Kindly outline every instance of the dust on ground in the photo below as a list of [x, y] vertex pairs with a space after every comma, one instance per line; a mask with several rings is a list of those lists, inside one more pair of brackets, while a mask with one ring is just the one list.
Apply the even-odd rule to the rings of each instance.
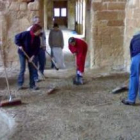
[[[111, 91], [115, 88], [121, 86], [128, 78], [128, 73], [101, 73], [87, 70], [84, 80], [85, 84], [81, 86], [77, 86], [73, 85], [72, 80], [74, 75], [74, 71], [70, 71], [64, 70], [58, 72], [49, 70], [45, 72], [46, 80], [38, 83], [40, 90], [35, 92], [28, 89], [28, 75], [26, 78], [25, 89], [16, 92], [16, 76], [13, 75], [9, 78], [11, 93], [21, 97], [23, 104], [19, 106], [8, 107], [6, 108], [1, 108], [2, 111], [7, 113], [14, 118], [17, 124], [14, 133], [10, 134], [8, 140], [140, 140], [140, 106], [138, 100], [136, 106], [125, 106], [119, 101], [123, 98], [127, 96], [127, 91], [117, 94], [112, 94]], [[5, 98], [4, 94], [6, 94], [6, 84], [4, 78], [0, 78], [0, 97], [1, 99]], [[50, 88], [56, 88], [52, 95], [47, 93]]]

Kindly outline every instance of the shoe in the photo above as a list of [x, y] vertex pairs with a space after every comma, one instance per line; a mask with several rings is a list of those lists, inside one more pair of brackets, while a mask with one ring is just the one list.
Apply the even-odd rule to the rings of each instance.
[[126, 99], [123, 99], [121, 102], [126, 105], [135, 105], [135, 102], [132, 102]]
[[44, 80], [45, 79], [45, 75], [43, 74], [41, 75], [40, 75], [38, 79], [39, 81], [39, 82]]
[[82, 85], [83, 85], [83, 77], [81, 76], [79, 76], [79, 84]]
[[39, 87], [34, 86], [29, 88], [32, 90], [39, 90]]
[[82, 76], [77, 75], [73, 80], [73, 84], [78, 85], [83, 85], [83, 80]]
[[36, 82], [40, 82], [40, 80], [38, 79], [33, 80]]
[[73, 84], [75, 85], [79, 85], [78, 79], [77, 75], [74, 79], [73, 77]]

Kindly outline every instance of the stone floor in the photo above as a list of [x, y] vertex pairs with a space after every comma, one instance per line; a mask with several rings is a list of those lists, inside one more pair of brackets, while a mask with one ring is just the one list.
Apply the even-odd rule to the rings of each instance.
[[[47, 64], [47, 70], [45, 71], [46, 79], [45, 81], [42, 81], [37, 84], [41, 90], [34, 92], [28, 89], [28, 72], [26, 72], [25, 83], [25, 89], [17, 92], [16, 81], [19, 70], [19, 66], [9, 69], [7, 69], [9, 80], [11, 93], [15, 96], [20, 97], [22, 101], [22, 105], [18, 106], [13, 106], [4, 108], [0, 108], [0, 140], [140, 140], [140, 133], [139, 129], [140, 125], [140, 106], [139, 101], [137, 101], [137, 105], [135, 107], [129, 106], [125, 106], [119, 102], [121, 99], [127, 96], [127, 91], [116, 95], [112, 94], [111, 91], [115, 88], [122, 85], [122, 83], [128, 79], [128, 74], [118, 71], [114, 71], [107, 69], [94, 70], [86, 69], [84, 79], [85, 84], [82, 86], [76, 86], [72, 84], [72, 79], [75, 74], [75, 69], [74, 58], [68, 50], [67, 41], [70, 36], [78, 36], [72, 33], [71, 31], [63, 30], [65, 38], [65, 43], [64, 52], [66, 65], [67, 69], [57, 71], [55, 70], [48, 69], [50, 66], [50, 61], [48, 57]], [[8, 94], [5, 80], [3, 68], [0, 68], [0, 100], [8, 98]], [[53, 94], [49, 94], [50, 89], [55, 89]], [[88, 66], [88, 63], [85, 64]]]
[[[28, 73], [26, 76], [25, 89], [17, 92], [16, 89], [16, 75], [11, 75], [9, 79], [11, 92], [21, 98], [23, 104], [19, 106], [15, 106], [4, 108], [0, 108], [0, 111], [5, 114], [12, 118], [15, 122], [15, 126], [9, 134], [4, 135], [5, 131], [7, 132], [7, 128], [4, 128], [2, 120], [0, 120], [2, 131], [0, 134], [0, 140], [140, 140], [140, 133], [139, 129], [140, 125], [140, 105], [138, 100], [136, 106], [126, 106], [120, 103], [120, 99], [126, 97], [127, 92], [120, 93], [115, 95], [111, 93], [112, 90], [121, 84], [128, 79], [128, 74], [123, 73], [119, 73], [101, 70], [91, 70], [87, 69], [85, 73], [85, 84], [82, 86], [76, 86], [72, 84], [72, 78], [75, 72], [74, 69], [70, 69], [66, 70], [62, 70], [58, 71], [52, 70], [45, 70], [46, 80], [38, 83], [40, 90], [36, 92], [33, 92], [28, 89]], [[0, 88], [0, 99], [5, 98], [6, 90], [4, 79], [1, 76], [0, 81], [1, 81]], [[55, 88], [54, 94], [48, 94], [49, 89]]]

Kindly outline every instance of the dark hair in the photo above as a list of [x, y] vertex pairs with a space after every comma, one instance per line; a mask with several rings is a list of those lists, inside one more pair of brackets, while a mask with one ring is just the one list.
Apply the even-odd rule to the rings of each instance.
[[68, 41], [69, 44], [75, 42], [76, 42], [76, 41], [74, 37], [70, 37]]
[[54, 23], [53, 27], [58, 27], [60, 26], [56, 23]]
[[33, 33], [37, 32], [37, 31], [42, 29], [42, 27], [40, 25], [36, 24], [34, 24], [31, 29], [31, 30]]

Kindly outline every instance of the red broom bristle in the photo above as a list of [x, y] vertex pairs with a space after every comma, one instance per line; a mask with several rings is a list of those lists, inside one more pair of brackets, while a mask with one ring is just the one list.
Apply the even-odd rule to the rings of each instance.
[[0, 107], [10, 106], [15, 105], [20, 105], [22, 103], [20, 99], [14, 99], [10, 100], [12, 101], [6, 100], [0, 102]]

